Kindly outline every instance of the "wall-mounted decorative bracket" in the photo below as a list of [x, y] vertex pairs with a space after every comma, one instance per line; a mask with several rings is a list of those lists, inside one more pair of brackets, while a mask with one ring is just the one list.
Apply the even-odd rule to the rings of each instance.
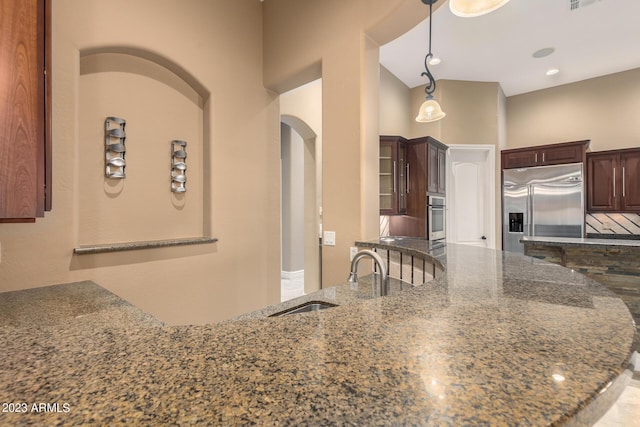
[[105, 121], [105, 175], [107, 178], [120, 179], [125, 179], [125, 151], [126, 153], [125, 141], [126, 137], [125, 130], [126, 120], [116, 117], [107, 117]]
[[171, 191], [177, 193], [182, 193], [186, 192], [186, 169], [187, 167], [185, 161], [187, 156], [186, 151], [186, 147], [187, 143], [185, 141], [177, 140], [173, 140], [171, 143], [172, 156], [171, 157]]

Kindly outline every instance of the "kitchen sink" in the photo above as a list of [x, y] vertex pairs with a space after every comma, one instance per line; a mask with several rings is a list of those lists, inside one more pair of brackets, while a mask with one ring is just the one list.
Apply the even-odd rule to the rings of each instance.
[[310, 301], [300, 305], [278, 312], [271, 315], [268, 317], [277, 317], [307, 312], [319, 311], [320, 310], [335, 307], [338, 305], [320, 301]]

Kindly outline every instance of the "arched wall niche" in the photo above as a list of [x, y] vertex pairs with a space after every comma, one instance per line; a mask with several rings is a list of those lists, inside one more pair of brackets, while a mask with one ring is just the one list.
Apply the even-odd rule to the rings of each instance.
[[[77, 175], [79, 192], [78, 215], [79, 221], [78, 240], [79, 246], [203, 237], [210, 235], [210, 210], [210, 130], [209, 126], [210, 92], [185, 69], [169, 59], [148, 50], [126, 47], [103, 47], [80, 51], [79, 106], [79, 137]], [[105, 149], [104, 120], [112, 115], [126, 120], [125, 179], [105, 178]], [[183, 140], [187, 142], [186, 194], [171, 192], [171, 140]]]
[[[134, 58], [144, 59], [165, 69], [173, 74], [202, 98], [202, 99], [207, 100], [209, 96], [209, 92], [203, 84], [198, 81], [192, 74], [177, 63], [164, 56], [149, 50], [135, 47], [125, 46], [110, 46], [106, 47], [90, 48], [80, 52], [81, 64], [81, 75], [83, 74], [83, 66], [88, 64], [85, 60], [97, 55], [108, 54], [116, 54], [127, 55]], [[102, 71], [125, 71], [137, 73], [143, 71], [130, 68], [126, 70], [117, 68], [127, 66], [111, 61], [103, 61], [99, 65], [103, 67]], [[99, 72], [100, 68], [85, 68], [84, 72]]]

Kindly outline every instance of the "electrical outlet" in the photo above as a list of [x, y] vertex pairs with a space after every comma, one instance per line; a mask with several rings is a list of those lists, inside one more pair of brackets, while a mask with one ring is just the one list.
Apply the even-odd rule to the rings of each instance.
[[611, 222], [603, 222], [602, 224], [602, 228], [605, 230], [610, 230], [612, 229], [612, 225]]
[[358, 251], [357, 247], [350, 247], [350, 261], [352, 261], [355, 256], [356, 255]]
[[324, 234], [323, 241], [325, 246], [335, 246], [336, 236], [336, 235], [335, 231], [324, 231], [323, 236]]

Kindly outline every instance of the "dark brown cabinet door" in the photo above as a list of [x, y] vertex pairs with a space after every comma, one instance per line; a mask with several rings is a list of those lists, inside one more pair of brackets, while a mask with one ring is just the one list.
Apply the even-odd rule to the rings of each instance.
[[502, 165], [503, 169], [510, 169], [515, 168], [536, 166], [538, 163], [538, 150], [528, 150], [526, 151], [518, 151], [506, 153], [503, 152], [502, 157]]
[[438, 148], [438, 174], [437, 193], [444, 194], [446, 190], [446, 150], [442, 149], [443, 148]]
[[406, 212], [407, 198], [407, 151], [406, 142], [400, 140], [397, 145], [397, 160], [398, 158], [397, 167], [397, 211], [401, 214]]
[[538, 157], [540, 161], [541, 165], [552, 165], [582, 162], [585, 151], [584, 146], [577, 144], [572, 144], [570, 145], [560, 146], [552, 148], [548, 148], [542, 149]]
[[439, 171], [438, 164], [438, 147], [432, 144], [428, 144], [428, 170], [427, 187], [427, 191], [431, 193], [438, 193], [438, 180], [439, 176], [438, 171]]
[[392, 215], [401, 214], [406, 211], [406, 139], [396, 136], [380, 136], [379, 172], [380, 210], [380, 215]]
[[618, 158], [617, 154], [603, 154], [589, 153], [587, 156], [587, 210], [591, 212], [602, 211], [613, 211], [617, 209], [615, 193], [616, 185], [616, 173]]
[[620, 166], [621, 166], [621, 203], [621, 210], [625, 211], [640, 212], [640, 150], [621, 154]]
[[407, 236], [422, 237], [426, 237], [426, 203], [427, 181], [427, 148], [428, 144], [425, 142], [407, 144], [408, 183], [407, 190], [407, 205], [404, 231]]
[[45, 81], [50, 82], [50, 75], [45, 77], [45, 66], [49, 61], [50, 49], [45, 49], [51, 39], [47, 35], [49, 18], [50, 2], [43, 0], [0, 0], [0, 221], [20, 221], [43, 216], [45, 210], [50, 209], [50, 199], [45, 198], [45, 192], [50, 191], [50, 155], [50, 141], [47, 137], [50, 133], [50, 108], [45, 108], [51, 101]]
[[587, 153], [587, 211], [592, 212], [640, 212], [640, 150], [636, 149], [628, 150], [615, 150], [604, 152]]

